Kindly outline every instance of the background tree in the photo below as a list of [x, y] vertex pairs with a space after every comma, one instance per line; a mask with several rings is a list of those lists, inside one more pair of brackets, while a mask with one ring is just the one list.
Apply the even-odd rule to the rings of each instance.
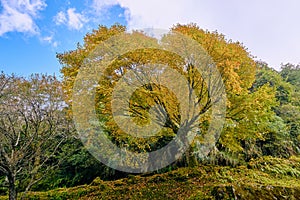
[[[269, 67], [268, 67], [267, 63], [262, 62], [258, 62], [258, 67], [257, 71], [256, 80], [253, 85], [253, 89], [259, 87], [263, 85], [268, 84], [277, 92], [275, 96], [278, 104], [272, 108], [276, 114], [275, 119], [273, 115], [271, 122], [269, 126], [271, 132], [267, 136], [264, 141], [260, 141], [259, 143], [265, 155], [270, 155], [280, 157], [288, 157], [293, 154], [299, 153], [299, 147], [297, 137], [299, 131], [297, 129], [297, 124], [299, 120], [299, 107], [296, 106], [295, 101], [299, 101], [295, 97], [297, 92], [295, 86], [286, 80], [280, 73], [288, 74], [288, 70], [283, 71], [279, 72]], [[292, 66], [288, 66], [289, 69]]]
[[9, 190], [9, 200], [17, 199], [17, 191], [22, 188], [27, 191], [36, 183], [42, 179], [50, 170], [58, 164], [53, 158], [56, 152], [68, 136], [71, 129], [71, 124], [66, 116], [66, 105], [63, 99], [61, 84], [54, 76], [40, 75], [32, 75], [28, 80], [22, 77], [18, 77], [14, 75], [6, 75], [2, 73], [0, 76], [0, 165], [0, 171], [7, 177]]
[[112, 169], [101, 163], [89, 153], [78, 138], [74, 137], [70, 137], [62, 144], [59, 151], [55, 154], [55, 158], [53, 160], [59, 161], [59, 166], [50, 171], [43, 179], [32, 187], [31, 190], [36, 191], [45, 191], [54, 189], [58, 188], [73, 187], [79, 185], [89, 184], [97, 177], [101, 177], [102, 180], [112, 180], [120, 178], [125, 176], [126, 174]]
[[278, 110], [278, 114], [282, 117], [289, 128], [290, 135], [293, 141], [294, 145], [295, 152], [299, 154], [300, 152], [300, 67], [299, 65], [295, 65], [288, 63], [289, 64], [282, 65], [281, 69], [280, 74], [285, 81], [292, 85], [292, 91], [290, 101], [286, 104], [282, 105]]

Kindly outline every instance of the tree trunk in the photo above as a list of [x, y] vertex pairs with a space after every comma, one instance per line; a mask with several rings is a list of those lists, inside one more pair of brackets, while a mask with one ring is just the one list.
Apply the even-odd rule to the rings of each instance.
[[9, 187], [9, 200], [16, 200], [17, 198], [17, 192], [15, 184], [15, 176], [12, 174], [10, 174], [6, 177], [8, 177]]

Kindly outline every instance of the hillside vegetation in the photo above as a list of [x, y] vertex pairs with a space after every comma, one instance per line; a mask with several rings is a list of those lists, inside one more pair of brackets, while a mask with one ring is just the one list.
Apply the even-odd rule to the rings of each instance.
[[269, 157], [264, 157], [251, 161], [245, 166], [239, 166], [234, 168], [209, 165], [201, 165], [196, 167], [182, 168], [162, 174], [130, 175], [126, 178], [113, 181], [104, 181], [97, 177], [91, 184], [79, 186], [71, 188], [62, 188], [44, 192], [32, 192], [27, 195], [27, 199], [123, 199], [250, 199], [260, 199], [264, 200], [271, 199], [300, 199], [300, 158], [294, 157], [287, 159], [281, 159]]

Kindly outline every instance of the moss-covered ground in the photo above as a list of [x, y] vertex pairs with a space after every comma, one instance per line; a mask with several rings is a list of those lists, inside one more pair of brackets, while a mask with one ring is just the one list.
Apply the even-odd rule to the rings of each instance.
[[[287, 159], [283, 159], [268, 157], [263, 157], [252, 161], [242, 166], [234, 167], [229, 167], [209, 165], [202, 165], [190, 168], [180, 168], [176, 170], [161, 174], [130, 175], [126, 178], [113, 181], [104, 181], [97, 177], [91, 184], [70, 188], [63, 188], [42, 192], [31, 192], [27, 194], [27, 199], [87, 199], [168, 199], [245, 199], [249, 200], [254, 199], [300, 199], [300, 158], [294, 157]], [[0, 199], [4, 199], [8, 197], [0, 197]]]

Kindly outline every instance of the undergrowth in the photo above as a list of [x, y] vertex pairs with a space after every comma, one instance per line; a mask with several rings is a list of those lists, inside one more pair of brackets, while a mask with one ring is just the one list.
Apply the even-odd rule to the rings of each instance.
[[[27, 199], [50, 199], [54, 200], [75, 199], [170, 199], [264, 199], [300, 199], [300, 158], [296, 157], [292, 157], [289, 159], [284, 159], [269, 157], [262, 157], [251, 161], [245, 165], [234, 167], [229, 167], [210, 165], [200, 165], [196, 167], [180, 168], [166, 173], [158, 174], [131, 175], [126, 178], [113, 181], [104, 181], [97, 177], [91, 184], [70, 188], [64, 188], [42, 192], [31, 192], [27, 194]], [[0, 199], [6, 199], [4, 196]]]

